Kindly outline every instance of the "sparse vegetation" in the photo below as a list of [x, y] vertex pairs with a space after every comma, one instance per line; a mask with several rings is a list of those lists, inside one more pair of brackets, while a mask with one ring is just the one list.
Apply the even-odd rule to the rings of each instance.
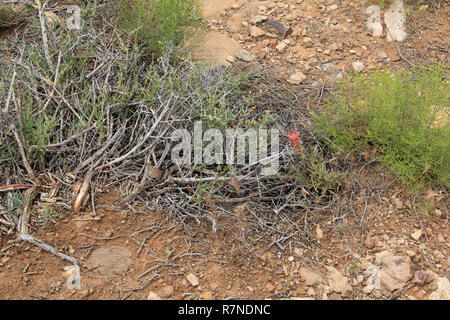
[[437, 67], [432, 70], [418, 68], [412, 71], [377, 71], [369, 75], [357, 75], [346, 82], [342, 83], [334, 96], [328, 103], [328, 111], [315, 117], [321, 132], [331, 139], [333, 143], [328, 143], [333, 150], [341, 154], [360, 154], [371, 150], [378, 152], [381, 161], [391, 168], [413, 191], [419, 190], [427, 184], [450, 188], [450, 138], [448, 101], [450, 101], [448, 80], [443, 69]]
[[4, 0], [0, 0], [0, 29], [4, 28], [9, 27], [16, 24], [22, 20], [23, 16], [23, 12], [19, 12], [14, 10], [11, 5], [5, 5]]
[[150, 53], [155, 56], [161, 55], [164, 48], [168, 45], [181, 48], [185, 43], [201, 25], [202, 21], [199, 0], [119, 0], [119, 25], [137, 38], [141, 45]]

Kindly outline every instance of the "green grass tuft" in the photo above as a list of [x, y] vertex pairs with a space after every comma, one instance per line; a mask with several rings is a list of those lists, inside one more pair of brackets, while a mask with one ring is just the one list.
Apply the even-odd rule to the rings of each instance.
[[154, 56], [160, 56], [167, 45], [178, 47], [182, 47], [186, 42], [202, 24], [201, 9], [200, 0], [120, 0], [119, 5], [119, 24], [123, 29], [136, 35], [136, 37], [148, 52]]
[[358, 75], [348, 81], [341, 84], [335, 96], [328, 102], [328, 111], [315, 116], [320, 131], [331, 140], [328, 145], [340, 154], [361, 153], [376, 149], [382, 162], [392, 169], [412, 191], [417, 191], [427, 185], [450, 188], [450, 170], [449, 89], [448, 80], [443, 70], [437, 67], [432, 70], [426, 69], [417, 69], [410, 72], [404, 71], [393, 72], [385, 71], [377, 71], [367, 75]]

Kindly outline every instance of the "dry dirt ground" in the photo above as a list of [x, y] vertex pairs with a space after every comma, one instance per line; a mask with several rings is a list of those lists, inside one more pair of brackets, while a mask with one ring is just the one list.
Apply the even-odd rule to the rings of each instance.
[[[428, 216], [417, 210], [417, 204], [396, 181], [374, 163], [361, 168], [363, 192], [352, 200], [354, 213], [341, 217], [335, 212], [320, 212], [319, 224], [306, 226], [315, 237], [315, 242], [292, 246], [282, 253], [277, 246], [265, 242], [250, 248], [234, 228], [221, 228], [213, 235], [209, 226], [186, 220], [182, 225], [177, 218], [163, 212], [155, 213], [145, 209], [111, 210], [108, 206], [121, 196], [117, 193], [101, 195], [96, 206], [77, 216], [70, 212], [62, 212], [60, 217], [49, 219], [44, 226], [31, 225], [35, 237], [78, 259], [81, 269], [80, 288], [72, 291], [66, 284], [68, 276], [64, 269], [70, 264], [28, 243], [20, 242], [12, 236], [0, 235], [0, 299], [450, 299], [449, 276], [450, 272], [449, 245], [450, 236], [448, 222], [449, 196], [438, 190], [430, 190], [425, 197], [434, 204], [434, 211]], [[278, 68], [288, 77], [301, 71], [311, 83], [331, 79], [331, 73], [323, 72], [323, 64], [332, 63], [343, 73], [350, 71], [353, 62], [362, 61], [366, 69], [382, 64], [406, 65], [420, 61], [434, 61], [448, 64], [449, 22], [449, 5], [425, 9], [407, 27], [409, 36], [403, 43], [388, 43], [385, 37], [374, 39], [364, 28], [367, 17], [361, 13], [365, 7], [350, 1], [226, 1], [206, 1], [204, 14], [209, 19], [212, 32], [205, 38], [213, 47], [201, 52], [217, 63], [229, 63], [235, 56], [236, 49], [245, 49], [253, 58], [264, 65]], [[283, 40], [264, 36], [257, 40], [249, 34], [251, 16], [263, 13], [293, 28], [288, 46], [281, 52], [275, 47]], [[386, 52], [386, 58], [379, 59], [380, 51]], [[404, 58], [399, 56], [400, 45]], [[229, 50], [229, 40], [234, 46]], [[329, 9], [335, 3], [337, 8]]]
[[[439, 211], [427, 218], [416, 212], [403, 190], [387, 176], [385, 182], [391, 186], [386, 190], [380, 185], [378, 189], [368, 177], [367, 188], [375, 191], [370, 198], [363, 194], [354, 200], [355, 215], [336, 217], [333, 212], [321, 213], [320, 225], [308, 226], [314, 234], [317, 242], [313, 245], [295, 246], [285, 252], [280, 252], [275, 246], [270, 248], [264, 243], [250, 250], [227, 228], [219, 228], [218, 234], [211, 234], [209, 225], [198, 225], [192, 221], [183, 224], [163, 212], [155, 213], [144, 210], [107, 211], [99, 208], [112, 202], [116, 197], [109, 195], [100, 197], [95, 216], [91, 208], [79, 217], [69, 213], [57, 221], [48, 223], [45, 228], [37, 227], [33, 235], [60, 250], [77, 258], [81, 267], [80, 290], [69, 290], [66, 283], [68, 277], [64, 270], [70, 264], [32, 245], [2, 236], [0, 264], [0, 299], [148, 299], [252, 299], [308, 298], [319, 299], [426, 299], [434, 292], [447, 295], [445, 284], [437, 283], [447, 276], [450, 269], [448, 219], [448, 200], [438, 192], [428, 195], [434, 200]], [[369, 290], [367, 286], [370, 276], [370, 266], [377, 265], [376, 255], [387, 250], [407, 263], [407, 280], [397, 289]], [[362, 173], [367, 177], [383, 174], [375, 166]], [[432, 275], [431, 279], [421, 280], [420, 276], [424, 271]], [[412, 239], [417, 230], [424, 232], [417, 240]], [[340, 273], [335, 274], [331, 266]]]

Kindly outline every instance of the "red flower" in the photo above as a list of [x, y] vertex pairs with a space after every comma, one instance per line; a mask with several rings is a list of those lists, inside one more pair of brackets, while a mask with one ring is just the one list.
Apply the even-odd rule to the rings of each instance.
[[291, 133], [288, 134], [288, 136], [290, 140], [292, 146], [294, 146], [298, 143], [300, 142], [301, 144], [301, 136], [300, 138], [298, 130], [296, 130]]

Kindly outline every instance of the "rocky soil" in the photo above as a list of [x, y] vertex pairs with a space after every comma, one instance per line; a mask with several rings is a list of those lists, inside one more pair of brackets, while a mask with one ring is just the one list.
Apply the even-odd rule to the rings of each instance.
[[412, 61], [424, 63], [437, 62], [448, 66], [448, 43], [450, 43], [450, 21], [449, 6], [444, 4], [438, 8], [419, 1], [413, 8], [407, 6], [400, 0], [394, 2], [392, 8], [381, 9], [375, 5], [376, 1], [307, 0], [261, 1], [244, 0], [236, 1], [222, 1], [206, 0], [203, 14], [208, 18], [210, 31], [206, 35], [205, 41], [193, 53], [193, 58], [207, 60], [215, 64], [231, 65], [235, 60], [256, 61], [268, 67], [277, 68], [285, 79], [293, 84], [308, 83], [317, 84], [324, 81], [332, 81], [352, 72], [359, 72], [385, 66], [411, 66]]

